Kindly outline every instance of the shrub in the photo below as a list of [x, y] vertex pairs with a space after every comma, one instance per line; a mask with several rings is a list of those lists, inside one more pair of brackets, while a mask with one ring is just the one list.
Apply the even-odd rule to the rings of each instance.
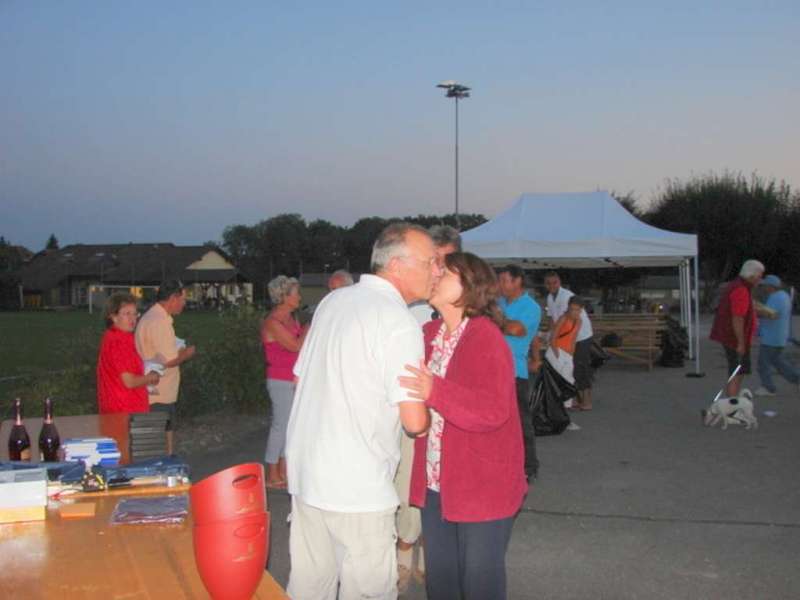
[[22, 398], [26, 408], [26, 415], [38, 416], [38, 406], [33, 412], [31, 401], [40, 402], [49, 397], [54, 400], [54, 410], [56, 415], [92, 414], [97, 412], [96, 391], [96, 366], [99, 344], [102, 333], [96, 326], [83, 328], [73, 335], [57, 338], [54, 343], [59, 354], [66, 359], [64, 369], [29, 376], [13, 389], [12, 396]]
[[[260, 313], [251, 306], [235, 307], [220, 313], [221, 326], [214, 338], [199, 346], [196, 356], [181, 367], [181, 398], [178, 407], [181, 414], [189, 416], [214, 412], [266, 413], [268, 404], [264, 383], [264, 361], [259, 335]], [[189, 327], [189, 340], [201, 337], [197, 331], [193, 336]]]
[[[191, 341], [202, 340], [194, 357], [181, 366], [181, 388], [178, 409], [182, 416], [192, 416], [216, 412], [268, 414], [268, 400], [264, 384], [264, 364], [259, 335], [260, 315], [252, 306], [229, 309], [218, 316], [205, 315], [200, 319], [175, 319], [181, 334]], [[56, 415], [90, 414], [97, 412], [96, 387], [96, 364], [102, 330], [98, 324], [81, 328], [78, 332], [54, 340], [58, 355], [65, 358], [63, 369], [29, 376], [11, 388], [12, 397], [21, 397], [25, 405], [25, 415], [39, 415], [39, 403], [48, 396], [56, 401]]]

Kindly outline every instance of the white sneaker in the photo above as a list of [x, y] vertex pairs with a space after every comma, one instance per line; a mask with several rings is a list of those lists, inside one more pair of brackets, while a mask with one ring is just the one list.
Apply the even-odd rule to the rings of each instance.
[[754, 393], [755, 396], [770, 397], [777, 395], [775, 393], [770, 391], [761, 385], [760, 387], [755, 390]]

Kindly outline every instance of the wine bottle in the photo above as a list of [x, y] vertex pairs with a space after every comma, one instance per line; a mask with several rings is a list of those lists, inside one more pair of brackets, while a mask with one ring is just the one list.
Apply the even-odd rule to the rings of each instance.
[[17, 398], [14, 403], [15, 417], [15, 421], [10, 433], [8, 445], [9, 459], [13, 461], [29, 461], [31, 457], [30, 440], [22, 419], [21, 399]]
[[49, 397], [44, 400], [44, 419], [39, 437], [40, 460], [43, 462], [56, 462], [59, 460], [58, 453], [60, 446], [60, 439], [58, 431], [53, 421], [52, 401]]

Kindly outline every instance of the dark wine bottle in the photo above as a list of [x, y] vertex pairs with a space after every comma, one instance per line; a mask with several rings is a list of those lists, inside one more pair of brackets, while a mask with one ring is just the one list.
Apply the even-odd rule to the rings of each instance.
[[31, 457], [30, 440], [26, 429], [23, 423], [22, 418], [21, 400], [17, 398], [14, 403], [15, 417], [15, 421], [10, 433], [8, 445], [9, 459], [13, 461], [29, 461]]
[[39, 437], [40, 460], [43, 462], [56, 462], [59, 460], [58, 453], [60, 446], [60, 439], [58, 431], [53, 421], [52, 399], [47, 398], [44, 402], [44, 419]]

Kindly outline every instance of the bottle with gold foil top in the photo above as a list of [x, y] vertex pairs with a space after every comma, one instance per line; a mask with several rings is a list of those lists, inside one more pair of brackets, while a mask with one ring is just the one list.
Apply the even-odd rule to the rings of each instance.
[[8, 446], [9, 459], [12, 461], [30, 461], [31, 456], [30, 441], [27, 431], [22, 420], [22, 413], [21, 400], [17, 397], [14, 403], [15, 421], [10, 432]]
[[57, 429], [53, 421], [53, 416], [52, 401], [49, 397], [44, 402], [44, 419], [39, 437], [40, 461], [45, 462], [56, 462], [59, 460], [58, 453], [60, 446], [60, 437]]

